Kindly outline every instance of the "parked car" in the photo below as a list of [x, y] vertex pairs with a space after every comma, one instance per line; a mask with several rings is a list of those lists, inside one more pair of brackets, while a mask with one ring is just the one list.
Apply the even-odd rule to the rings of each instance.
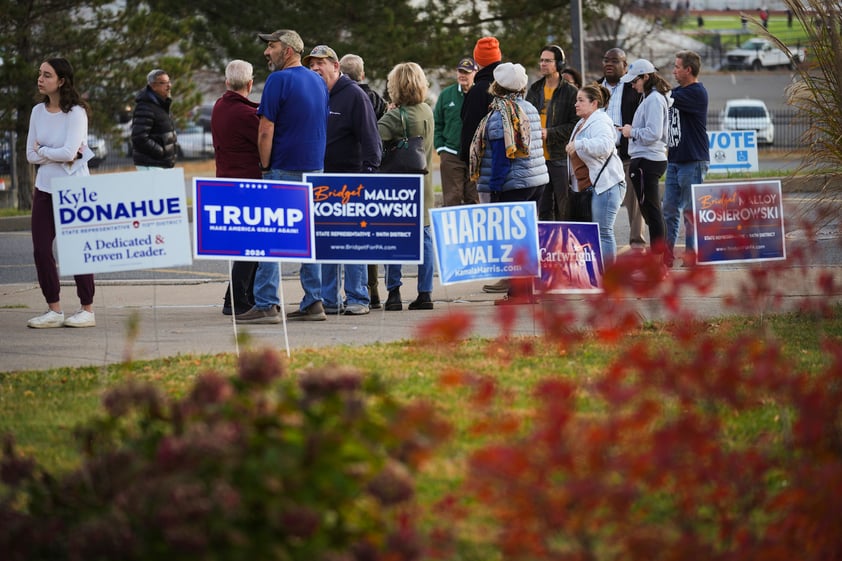
[[199, 125], [191, 125], [184, 129], [176, 132], [177, 136], [177, 157], [180, 159], [201, 159], [213, 157], [214, 151], [211, 133], [206, 131]]
[[107, 142], [101, 137], [95, 134], [88, 134], [88, 146], [94, 154], [94, 156], [88, 163], [89, 168], [97, 168], [106, 159], [108, 152]]
[[730, 50], [725, 53], [725, 62], [722, 67], [727, 70], [731, 69], [735, 70], [746, 69], [759, 70], [763, 68], [792, 67], [796, 64], [804, 61], [806, 57], [806, 51], [803, 47], [793, 46], [788, 47], [792, 54], [792, 58], [766, 38], [754, 38], [745, 42], [738, 48]]
[[722, 114], [722, 130], [755, 130], [758, 144], [774, 144], [774, 126], [771, 116], [763, 100], [749, 99], [728, 100]]

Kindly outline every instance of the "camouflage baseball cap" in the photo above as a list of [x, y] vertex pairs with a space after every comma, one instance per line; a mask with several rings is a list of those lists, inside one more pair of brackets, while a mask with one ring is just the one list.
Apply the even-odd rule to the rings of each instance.
[[258, 34], [259, 38], [267, 43], [277, 41], [282, 43], [290, 47], [299, 54], [303, 53], [304, 47], [303, 41], [298, 33], [292, 30], [281, 29], [272, 33], [264, 34]]
[[318, 45], [312, 49], [309, 55], [305, 56], [302, 60], [302, 64], [305, 66], [309, 66], [310, 60], [314, 58], [328, 58], [338, 62], [339, 59], [334, 50], [328, 46], [324, 45]]

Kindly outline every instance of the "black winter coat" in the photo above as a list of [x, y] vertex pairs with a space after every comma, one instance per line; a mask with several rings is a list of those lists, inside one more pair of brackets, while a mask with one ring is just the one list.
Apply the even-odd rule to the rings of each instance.
[[163, 100], [147, 86], [137, 96], [135, 100], [136, 104], [133, 115], [131, 134], [133, 160], [135, 165], [168, 168], [174, 167], [176, 156], [176, 136], [174, 124], [170, 114], [171, 99]]

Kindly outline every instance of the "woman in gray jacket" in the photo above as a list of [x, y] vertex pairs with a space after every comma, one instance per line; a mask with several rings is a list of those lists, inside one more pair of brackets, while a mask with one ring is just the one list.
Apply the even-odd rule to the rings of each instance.
[[643, 216], [649, 229], [651, 249], [654, 255], [662, 256], [665, 249], [665, 225], [660, 203], [659, 180], [666, 171], [667, 159], [668, 102], [666, 96], [670, 90], [669, 84], [658, 74], [651, 62], [641, 58], [630, 65], [626, 74], [620, 79], [625, 83], [631, 83], [635, 90], [645, 96], [636, 111], [631, 124], [624, 124], [622, 131], [623, 136], [629, 139], [630, 170], [629, 175]]
[[593, 82], [581, 88], [577, 95], [576, 112], [580, 119], [566, 148], [570, 161], [567, 168], [571, 171], [571, 188], [575, 191], [593, 190], [591, 208], [593, 221], [598, 223], [603, 263], [607, 266], [614, 262], [616, 253], [616, 243], [614, 228], [616, 217], [626, 192], [624, 168], [616, 150], [616, 132], [613, 122], [606, 112], [599, 110], [607, 106], [611, 93], [604, 87]]

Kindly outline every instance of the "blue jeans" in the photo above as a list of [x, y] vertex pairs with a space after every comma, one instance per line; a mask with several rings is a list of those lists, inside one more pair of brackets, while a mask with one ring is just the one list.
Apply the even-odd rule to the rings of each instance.
[[692, 185], [702, 183], [709, 167], [709, 162], [699, 161], [677, 163], [668, 162], [665, 180], [665, 189], [662, 207], [666, 230], [666, 242], [668, 255], [672, 255], [678, 236], [682, 214], [685, 227], [685, 247], [691, 250], [695, 249], [694, 236], [694, 227], [692, 213]]
[[614, 263], [617, 250], [614, 226], [617, 215], [625, 196], [626, 187], [624, 182], [620, 182], [603, 192], [598, 194], [594, 192], [591, 205], [592, 219], [598, 224], [600, 241], [603, 263], [606, 267]]
[[[367, 265], [361, 264], [322, 264], [321, 269], [321, 293], [325, 307], [338, 308], [342, 304], [346, 305], [355, 304], [370, 305], [370, 299], [367, 284], [368, 278]], [[344, 281], [345, 301], [342, 302], [339, 286], [340, 268], [344, 268]]]
[[[259, 309], [266, 309], [273, 305], [279, 305], [280, 301], [278, 295], [279, 291], [280, 275], [279, 262], [260, 262], [255, 275], [254, 289], [255, 307]], [[314, 302], [321, 299], [320, 292], [321, 287], [320, 268], [318, 264], [302, 264], [300, 278], [305, 295], [302, 305], [302, 310]], [[323, 170], [314, 170], [296, 171], [276, 169], [263, 173], [263, 179], [270, 180], [302, 181], [303, 173], [318, 173]], [[315, 266], [316, 272], [305, 270]], [[309, 300], [309, 304], [303, 304]]]
[[[424, 227], [422, 264], [418, 266], [417, 290], [419, 293], [424, 292], [432, 292], [433, 288], [433, 254], [432, 241], [429, 227]], [[388, 291], [402, 286], [402, 265], [387, 264], [386, 266], [386, 285]]]

